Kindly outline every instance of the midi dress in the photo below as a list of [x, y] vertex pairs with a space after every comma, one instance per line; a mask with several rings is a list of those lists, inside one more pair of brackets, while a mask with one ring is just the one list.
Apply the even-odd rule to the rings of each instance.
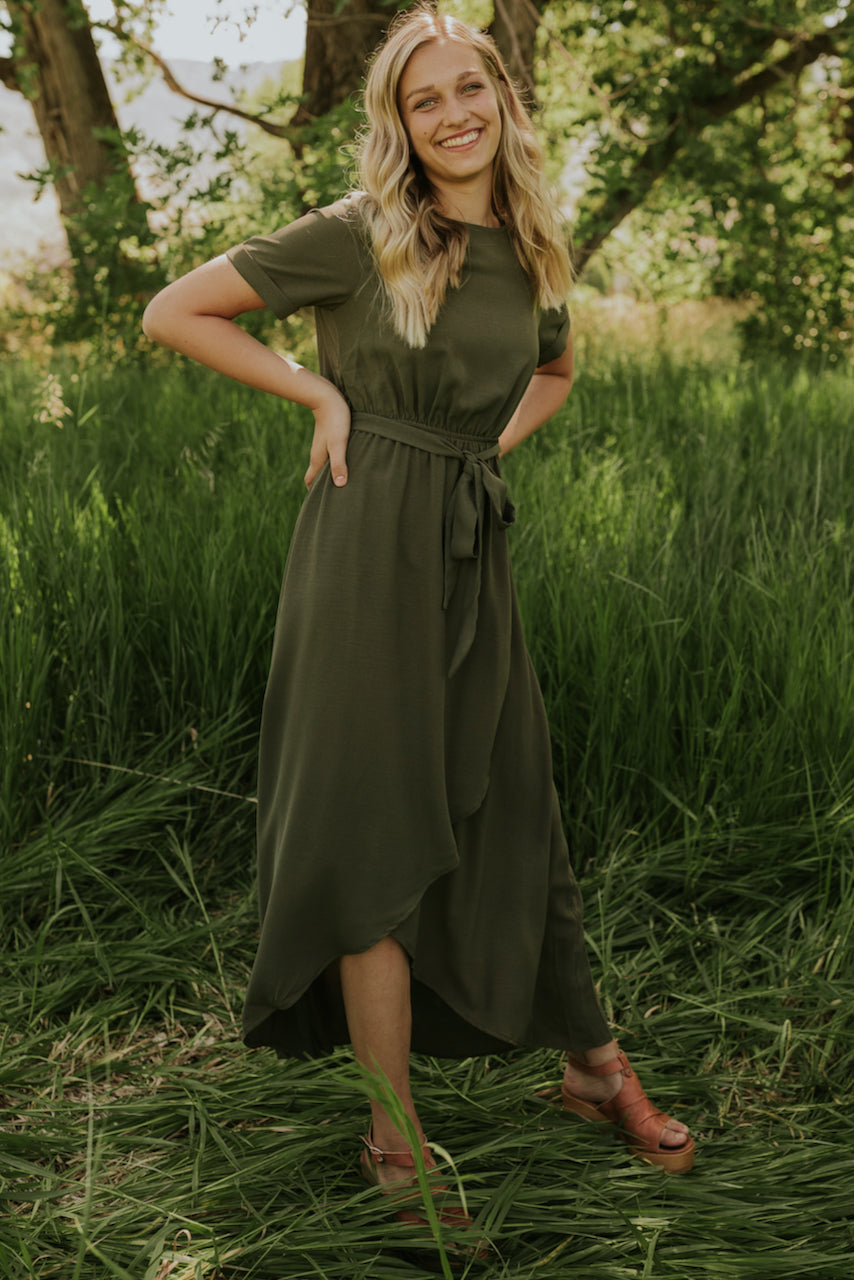
[[524, 640], [512, 578], [506, 530], [515, 517], [497, 461], [497, 442], [537, 367], [562, 354], [570, 327], [566, 309], [539, 311], [507, 230], [470, 225], [462, 283], [449, 291], [423, 349], [411, 349], [392, 328], [357, 199], [308, 213], [272, 235], [254, 237], [228, 252], [231, 263], [279, 318], [314, 307], [320, 372], [342, 392], [351, 408], [347, 485], [335, 487], [327, 463], [309, 490], [295, 525], [286, 561], [260, 729], [257, 838], [261, 929], [243, 1013], [244, 1042], [288, 1056], [318, 1056], [349, 1040], [336, 961], [392, 936], [411, 961], [412, 1049], [437, 1056], [462, 1057], [526, 1045], [581, 1051], [610, 1041], [584, 949], [581, 900], [561, 825], [544, 704]]

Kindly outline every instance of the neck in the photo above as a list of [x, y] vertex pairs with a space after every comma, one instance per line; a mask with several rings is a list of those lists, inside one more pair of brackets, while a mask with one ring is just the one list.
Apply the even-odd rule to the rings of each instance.
[[497, 228], [502, 225], [500, 220], [491, 207], [487, 210], [480, 209], [476, 210], [467, 209], [463, 206], [450, 204], [450, 202], [442, 201], [440, 207], [443, 214], [449, 219], [479, 226], [491, 228]]
[[437, 188], [436, 192], [442, 213], [450, 219], [487, 227], [495, 228], [501, 225], [492, 205], [491, 183], [486, 188], [480, 184], [476, 188], [469, 191], [458, 188], [452, 190]]

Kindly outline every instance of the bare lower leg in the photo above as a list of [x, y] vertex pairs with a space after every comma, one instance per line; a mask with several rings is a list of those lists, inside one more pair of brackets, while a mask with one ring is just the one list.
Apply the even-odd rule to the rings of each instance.
[[[356, 1058], [369, 1072], [378, 1067], [383, 1071], [423, 1141], [423, 1134], [410, 1091], [409, 1064], [411, 1029], [410, 978], [409, 962], [404, 950], [394, 939], [387, 937], [364, 952], [341, 957], [340, 964], [341, 985], [350, 1036]], [[380, 1103], [371, 1101], [373, 1143], [383, 1150], [408, 1150], [409, 1144]], [[405, 1171], [381, 1164], [377, 1171], [381, 1181], [396, 1180], [406, 1175]]]
[[[619, 1074], [602, 1077], [589, 1077], [573, 1068], [571, 1060], [566, 1065], [564, 1078], [567, 1090], [576, 1096], [592, 1103], [608, 1101], [620, 1089], [621, 1079]], [[619, 1051], [617, 1041], [611, 1040], [609, 1044], [574, 1054], [589, 1065], [601, 1065], [614, 1059]], [[662, 1145], [676, 1147], [683, 1145], [689, 1130], [685, 1125], [678, 1121], [670, 1119], [661, 1139]]]

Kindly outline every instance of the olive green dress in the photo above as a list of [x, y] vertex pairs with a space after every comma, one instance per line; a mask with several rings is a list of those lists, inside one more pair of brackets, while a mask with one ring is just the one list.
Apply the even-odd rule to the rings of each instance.
[[543, 702], [522, 635], [504, 531], [514, 514], [498, 471], [496, 443], [536, 368], [564, 352], [569, 321], [565, 310], [538, 313], [506, 230], [471, 226], [463, 283], [450, 292], [423, 350], [410, 349], [391, 329], [356, 202], [342, 202], [231, 250], [229, 260], [278, 316], [315, 306], [320, 371], [343, 392], [353, 411], [346, 487], [335, 488], [326, 465], [308, 493], [294, 531], [284, 576], [261, 728], [258, 827], [261, 935], [243, 1014], [246, 1043], [272, 1046], [281, 1055], [318, 1055], [349, 1039], [335, 962], [392, 934], [409, 953], [412, 975], [413, 1049], [441, 1056], [463, 1056], [522, 1044], [583, 1050], [611, 1039], [593, 988], [582, 936], [581, 902], [561, 828]]

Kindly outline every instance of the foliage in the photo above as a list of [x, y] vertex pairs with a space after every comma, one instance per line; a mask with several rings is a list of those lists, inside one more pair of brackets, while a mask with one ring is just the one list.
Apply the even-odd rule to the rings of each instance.
[[[539, 120], [548, 144], [551, 172], [570, 192], [576, 246], [582, 263], [594, 252], [587, 278], [607, 290], [615, 280], [664, 303], [711, 292], [752, 303], [743, 325], [746, 345], [816, 353], [832, 361], [851, 358], [854, 324], [851, 295], [854, 163], [850, 0], [766, 0], [747, 7], [739, 0], [724, 3], [605, 0], [593, 7], [578, 0], [556, 0], [543, 12], [537, 73], [540, 101]], [[168, 274], [177, 274], [258, 229], [269, 229], [335, 197], [350, 184], [348, 147], [360, 122], [355, 99], [286, 139], [273, 139], [245, 124], [223, 126], [228, 114], [193, 109], [181, 145], [170, 151], [133, 135], [125, 140], [138, 172], [144, 174], [162, 265]], [[121, 331], [128, 300], [152, 285], [149, 250], [130, 240], [126, 257], [129, 270], [143, 266], [132, 285], [93, 272], [93, 292], [83, 308], [91, 328], [114, 316]], [[156, 24], [160, 0], [116, 1], [113, 28], [121, 35], [125, 67], [152, 70], [142, 49]], [[80, 229], [89, 244], [106, 244], [119, 233], [122, 199], [109, 191], [88, 197]], [[300, 99], [292, 69], [287, 79], [239, 106], [260, 119], [285, 122]], [[69, 297], [64, 287], [51, 311], [67, 319]], [[217, 0], [217, 13], [234, 22], [232, 5]], [[483, 3], [461, 9], [487, 17]], [[122, 341], [133, 346], [128, 323]], [[235, 21], [252, 22], [247, 9]]]
[[[664, 300], [711, 287], [724, 296], [752, 298], [757, 306], [746, 333], [785, 348], [815, 349], [834, 359], [851, 351], [852, 318], [850, 193], [854, 179], [851, 85], [851, 17], [845, 0], [834, 9], [823, 0], [769, 0], [747, 7], [740, 3], [635, 4], [633, 0], [609, 0], [594, 7], [573, 3], [549, 8], [542, 47], [543, 122], [556, 148], [563, 152], [574, 187], [576, 239], [583, 256], [603, 241], [603, 253], [616, 263], [628, 257], [643, 285]], [[629, 219], [616, 237], [613, 229]]]
[[[39, 261], [24, 261], [17, 270], [18, 296], [10, 299], [3, 308], [5, 322], [0, 347], [16, 353], [25, 347], [35, 352], [46, 344], [89, 342], [106, 353], [121, 357], [140, 349], [142, 339], [140, 329], [141, 301], [163, 284], [157, 247], [128, 226], [128, 184], [125, 175], [118, 174], [98, 187], [90, 183], [80, 194], [80, 210], [66, 221], [72, 255], [65, 264], [46, 272]], [[126, 135], [123, 142], [131, 147], [134, 135]]]
[[743, 328], [749, 345], [819, 352], [831, 360], [851, 354], [854, 337], [854, 254], [851, 250], [854, 218], [838, 189], [838, 156], [821, 111], [828, 91], [824, 72], [814, 67], [801, 78], [798, 109], [780, 95], [764, 105], [750, 104], [695, 144], [686, 160], [701, 175], [680, 183], [680, 205], [674, 205], [673, 182], [663, 181], [633, 218], [632, 239], [641, 250], [643, 279], [659, 296], [671, 294], [681, 265], [686, 259], [702, 263], [701, 284], [723, 296], [749, 298], [756, 304]]

